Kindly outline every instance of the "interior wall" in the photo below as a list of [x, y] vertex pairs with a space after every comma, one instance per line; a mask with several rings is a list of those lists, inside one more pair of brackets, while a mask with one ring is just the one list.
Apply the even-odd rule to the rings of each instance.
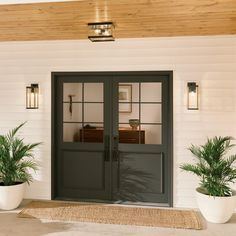
[[[192, 144], [203, 144], [207, 138], [216, 135], [228, 135], [236, 137], [236, 40], [236, 36], [223, 37], [191, 37], [169, 38], [135, 39], [118, 40], [112, 43], [91, 43], [87, 41], [15, 42], [0, 42], [0, 133], [4, 133], [24, 121], [28, 121], [20, 133], [26, 142], [44, 142], [36, 151], [36, 157], [41, 166], [40, 171], [35, 175], [35, 180], [27, 189], [25, 198], [50, 199], [51, 177], [51, 71], [129, 71], [152, 70], [174, 70], [174, 207], [196, 207], [194, 190], [198, 182], [197, 178], [189, 174], [181, 172], [179, 168], [180, 163], [194, 161], [187, 148]], [[190, 81], [199, 81], [200, 95], [200, 111], [190, 111], [186, 109], [186, 84]], [[40, 108], [36, 110], [25, 110], [25, 87], [32, 83], [40, 83]]]

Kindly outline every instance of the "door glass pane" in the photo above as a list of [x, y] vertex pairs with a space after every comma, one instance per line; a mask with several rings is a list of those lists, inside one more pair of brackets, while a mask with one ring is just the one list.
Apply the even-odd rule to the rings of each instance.
[[161, 97], [162, 97], [161, 83], [141, 83], [141, 102], [160, 102], [162, 101]]
[[119, 103], [119, 112], [122, 113], [131, 113], [132, 111], [132, 103]]
[[103, 83], [84, 83], [84, 102], [103, 102]]
[[119, 125], [119, 130], [121, 130], [124, 129], [122, 130], [126, 129], [131, 130], [132, 129], [128, 123], [126, 124], [122, 124], [124, 123], [120, 124]]
[[80, 129], [82, 128], [82, 124], [74, 123], [64, 123], [63, 126], [63, 138], [64, 142], [81, 142]]
[[63, 107], [64, 122], [82, 122], [82, 104], [80, 103], [65, 103], [64, 102]]
[[104, 130], [103, 124], [99, 123], [101, 124], [97, 123], [99, 124], [85, 124], [84, 128], [80, 130], [80, 135], [82, 138], [83, 142], [94, 143], [101, 143], [103, 142], [104, 132], [103, 134]]
[[161, 123], [161, 119], [162, 115], [161, 106], [162, 108], [161, 104], [141, 104], [141, 123]]
[[139, 83], [130, 83], [132, 87], [132, 102], [139, 102]]
[[135, 129], [130, 127], [130, 124], [119, 124], [119, 143], [136, 144], [145, 144], [145, 134], [144, 130], [138, 128], [140, 127], [138, 126], [137, 125]]
[[161, 144], [162, 142], [162, 126], [160, 125], [141, 125], [141, 131], [142, 129], [144, 133], [145, 131], [145, 144]]
[[103, 87], [103, 83], [64, 83], [63, 88], [63, 138], [64, 142], [103, 142], [104, 103], [103, 100], [104, 94]]
[[70, 99], [72, 99], [72, 102], [81, 102], [82, 100], [82, 83], [64, 83], [63, 88], [63, 101], [66, 102], [70, 102]]
[[[139, 83], [119, 83], [119, 89], [118, 93], [119, 97], [119, 102], [121, 103], [125, 103], [138, 102], [139, 100]], [[126, 109], [129, 107], [127, 106], [122, 106], [121, 108], [120, 106], [120, 111], [123, 112], [130, 112], [130, 109]]]
[[85, 123], [92, 122], [103, 122], [103, 103], [84, 103], [84, 121]]
[[130, 105], [132, 107], [132, 111], [130, 112], [119, 112], [119, 123], [129, 123], [129, 120], [132, 119], [139, 119], [139, 104], [123, 104], [119, 103], [119, 107], [125, 106], [126, 105]]
[[119, 134], [120, 138], [119, 143], [157, 144], [161, 143], [162, 129], [161, 131], [162, 121], [162, 84], [159, 82], [143, 82], [139, 83], [119, 83]]

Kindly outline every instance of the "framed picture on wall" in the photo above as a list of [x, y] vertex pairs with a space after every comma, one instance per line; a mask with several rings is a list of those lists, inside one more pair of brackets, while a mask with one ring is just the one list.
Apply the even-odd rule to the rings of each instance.
[[132, 85], [128, 84], [120, 84], [119, 87], [119, 112], [122, 113], [131, 113], [132, 111]]

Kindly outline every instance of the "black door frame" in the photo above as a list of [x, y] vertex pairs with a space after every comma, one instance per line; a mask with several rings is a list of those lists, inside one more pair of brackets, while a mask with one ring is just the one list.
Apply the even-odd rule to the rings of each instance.
[[[51, 132], [52, 136], [51, 143], [51, 156], [52, 154], [51, 163], [51, 199], [56, 199], [56, 170], [56, 155], [55, 151], [57, 147], [56, 146], [57, 129], [55, 126], [55, 121], [56, 115], [55, 117], [56, 107], [56, 81], [57, 77], [62, 76], [77, 76], [75, 75], [81, 76], [85, 75], [98, 76], [127, 76], [131, 75], [133, 76], [138, 75], [138, 76], [142, 75], [143, 76], [147, 75], [162, 76], [167, 76], [169, 81], [168, 86], [168, 105], [167, 103], [168, 111], [168, 135], [167, 133], [168, 139], [168, 157], [167, 169], [169, 173], [167, 183], [168, 203], [163, 205], [173, 207], [173, 71], [127, 71], [129, 72], [123, 71], [125, 72], [52, 72], [52, 76], [51, 80], [52, 84], [51, 103]], [[164, 204], [159, 204], [162, 205]]]

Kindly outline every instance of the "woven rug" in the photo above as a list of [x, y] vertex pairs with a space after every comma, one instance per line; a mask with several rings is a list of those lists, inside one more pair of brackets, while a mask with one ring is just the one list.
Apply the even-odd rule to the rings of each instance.
[[157, 208], [135, 207], [107, 205], [103, 204], [85, 203], [74, 203], [54, 201], [31, 201], [18, 215], [19, 217], [30, 218], [65, 221], [71, 221], [88, 222], [110, 224], [117, 224], [159, 227], [180, 228], [189, 229], [202, 229], [202, 225], [199, 214], [194, 211]]

